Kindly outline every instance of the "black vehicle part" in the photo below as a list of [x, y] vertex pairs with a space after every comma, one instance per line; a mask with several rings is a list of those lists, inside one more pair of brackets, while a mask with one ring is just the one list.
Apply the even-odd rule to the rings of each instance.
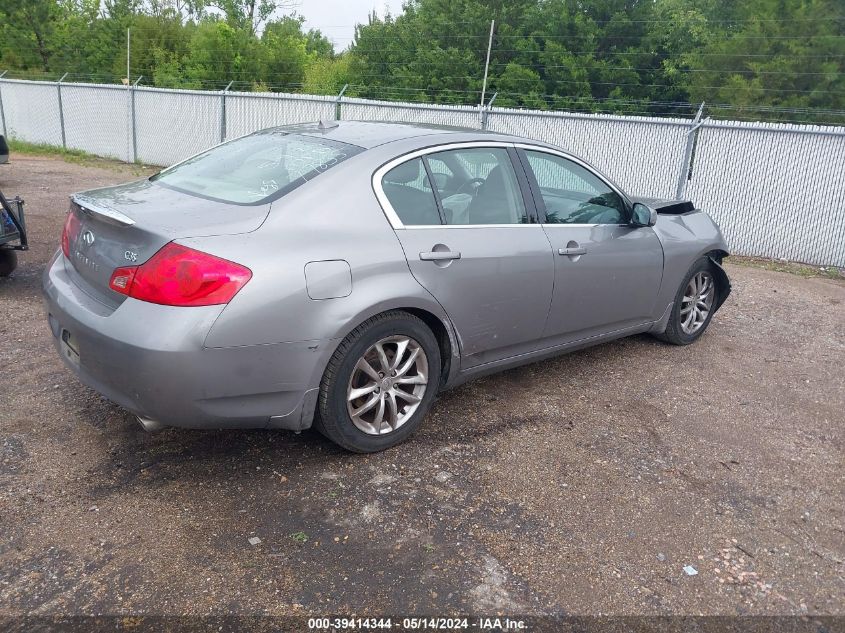
[[0, 277], [8, 277], [17, 267], [17, 255], [15, 251], [28, 251], [28, 244], [23, 209], [24, 201], [18, 197], [9, 201], [0, 190]]
[[634, 197], [631, 201], [642, 203], [655, 210], [658, 214], [667, 215], [681, 215], [695, 211], [695, 206], [691, 200], [682, 200], [662, 199], [643, 197]]
[[0, 247], [0, 277], [7, 277], [17, 268], [17, 255], [15, 250]]
[[714, 275], [716, 279], [719, 291], [716, 297], [716, 301], [712, 311], [716, 312], [726, 300], [732, 289], [729, 277], [721, 264], [724, 255], [722, 251], [718, 251], [707, 255], [713, 265], [714, 269]]
[[[24, 202], [21, 198], [17, 197], [9, 201], [0, 190], [0, 247], [8, 249], [28, 251], [28, 243], [23, 210]], [[6, 218], [11, 223], [13, 230], [7, 231]], [[18, 244], [11, 244], [12, 241], [18, 241]]]

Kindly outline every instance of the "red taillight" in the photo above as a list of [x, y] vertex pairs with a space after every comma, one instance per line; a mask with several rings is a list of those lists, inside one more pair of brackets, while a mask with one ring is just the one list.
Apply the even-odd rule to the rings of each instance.
[[133, 279], [138, 268], [136, 265], [132, 267], [122, 267], [115, 269], [111, 276], [109, 283], [109, 287], [113, 290], [122, 294], [129, 295]]
[[73, 239], [75, 240], [78, 236], [81, 224], [73, 211], [69, 211], [67, 215], [62, 234], [61, 241], [62, 250], [66, 258], [70, 258], [70, 240]]
[[228, 303], [253, 275], [248, 268], [227, 260], [171, 242], [166, 245], [141, 266], [117, 268], [112, 274], [109, 285], [112, 290], [139, 300], [170, 306], [203, 306]]

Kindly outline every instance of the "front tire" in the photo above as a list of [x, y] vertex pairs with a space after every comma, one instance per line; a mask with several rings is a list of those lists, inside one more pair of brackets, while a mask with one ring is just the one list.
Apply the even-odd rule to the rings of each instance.
[[440, 381], [441, 360], [439, 346], [432, 332], [422, 320], [406, 312], [390, 311], [373, 317], [359, 326], [343, 340], [329, 362], [321, 384], [315, 428], [335, 443], [353, 452], [364, 453], [381, 451], [400, 443], [413, 433], [423, 420], [435, 397]]
[[719, 287], [717, 283], [712, 262], [705, 256], [695, 262], [678, 289], [670, 318], [665, 332], [657, 336], [662, 340], [677, 345], [689, 345], [701, 337], [711, 321], [718, 302]]

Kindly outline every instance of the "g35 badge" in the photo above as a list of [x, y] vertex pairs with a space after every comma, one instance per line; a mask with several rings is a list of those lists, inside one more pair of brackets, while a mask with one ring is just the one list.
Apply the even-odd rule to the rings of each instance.
[[126, 260], [132, 262], [136, 262], [138, 257], [138, 254], [134, 252], [128, 250], [124, 252], [124, 256]]

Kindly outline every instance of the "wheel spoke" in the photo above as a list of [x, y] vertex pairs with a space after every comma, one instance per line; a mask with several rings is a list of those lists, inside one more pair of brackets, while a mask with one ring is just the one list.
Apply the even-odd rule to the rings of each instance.
[[371, 393], [378, 389], [379, 385], [375, 383], [368, 384], [368, 385], [350, 390], [348, 394], [348, 400], [353, 401], [361, 397]]
[[685, 315], [692, 310], [693, 306], [689, 303], [684, 307], [682, 308], [680, 312], [681, 315]]
[[351, 411], [352, 417], [359, 417], [363, 414], [369, 411], [377, 404], [381, 401], [380, 394], [373, 394], [371, 398], [360, 407]]
[[390, 370], [396, 370], [399, 366], [404, 356], [410, 342], [410, 339], [406, 338], [397, 342], [396, 347], [396, 354], [391, 365]]
[[385, 410], [385, 401], [384, 397], [378, 397], [378, 406], [373, 420], [373, 424], [378, 432], [381, 433], [381, 427], [383, 422]]
[[354, 368], [361, 371], [371, 378], [376, 381], [380, 380], [378, 373], [370, 364], [365, 358], [361, 358]]
[[413, 376], [403, 376], [396, 380], [396, 384], [405, 385], [427, 385], [427, 377], [421, 374], [418, 374]]
[[379, 359], [380, 364], [382, 372], [386, 373], [390, 371], [390, 364], [386, 355], [383, 344], [379, 343], [375, 345], [375, 350]]
[[395, 391], [395, 395], [411, 403], [417, 403], [421, 401], [423, 397], [397, 389]]
[[397, 369], [397, 376], [404, 376], [411, 368], [415, 364], [416, 360], [420, 353], [420, 347], [416, 347], [409, 354], [408, 358], [402, 366]]
[[395, 395], [389, 392], [386, 396], [388, 423], [392, 430], [397, 429], [398, 413], [398, 407]]

